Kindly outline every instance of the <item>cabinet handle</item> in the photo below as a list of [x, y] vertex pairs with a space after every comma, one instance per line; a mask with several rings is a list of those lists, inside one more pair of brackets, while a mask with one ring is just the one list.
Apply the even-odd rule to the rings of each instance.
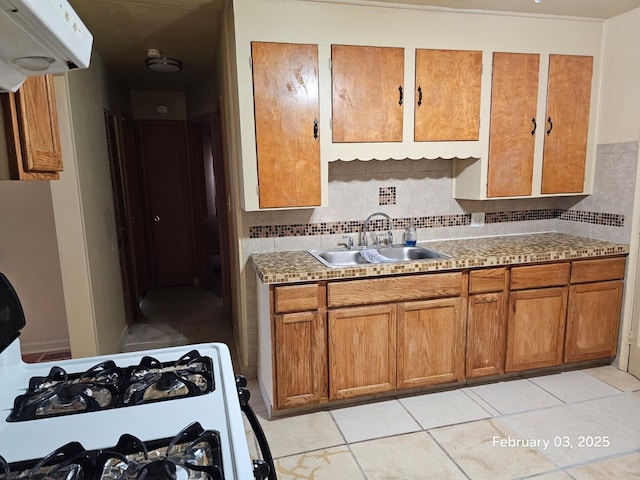
[[536, 127], [537, 129], [537, 124], [534, 116], [531, 121], [532, 121], [533, 125], [533, 128], [531, 132], [531, 135], [535, 135]]
[[403, 103], [403, 90], [402, 86], [399, 86], [399, 105], [402, 105]]
[[418, 87], [418, 103], [417, 101], [418, 106], [421, 106], [422, 102], [422, 100], [423, 96], [421, 87]]
[[313, 133], [314, 139], [317, 139], [318, 137], [318, 120], [316, 119], [315, 118], [313, 124], [314, 122]]
[[551, 132], [553, 127], [553, 125], [550, 115], [547, 120], [548, 124], [549, 122], [549, 127], [547, 131], [546, 132], [547, 136], [550, 135]]

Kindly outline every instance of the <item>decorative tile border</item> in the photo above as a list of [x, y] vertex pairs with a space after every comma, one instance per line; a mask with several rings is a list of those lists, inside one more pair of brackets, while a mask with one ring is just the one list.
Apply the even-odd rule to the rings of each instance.
[[379, 187], [379, 206], [388, 205], [396, 205], [396, 186], [391, 186], [389, 187]]
[[[490, 224], [520, 221], [545, 220], [556, 219], [614, 227], [624, 227], [624, 215], [618, 214], [559, 209], [531, 209], [527, 210], [492, 212], [486, 212], [485, 217], [485, 223]], [[249, 227], [249, 238], [267, 238], [358, 233], [362, 231], [363, 221], [356, 220], [348, 221], [325, 222], [305, 224], [271, 225], [258, 225]], [[471, 214], [455, 214], [418, 217], [406, 217], [394, 219], [394, 226], [396, 230], [404, 230], [412, 221], [416, 228], [435, 228], [444, 227], [467, 226], [471, 224]], [[383, 230], [389, 228], [386, 220], [376, 218], [369, 223], [372, 230]]]

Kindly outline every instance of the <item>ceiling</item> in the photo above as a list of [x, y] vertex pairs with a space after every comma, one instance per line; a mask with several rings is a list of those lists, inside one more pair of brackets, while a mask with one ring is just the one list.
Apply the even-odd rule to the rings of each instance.
[[[212, 74], [214, 68], [220, 22], [224, 7], [228, 0], [68, 0], [94, 36], [94, 46], [104, 63], [118, 76], [127, 82], [132, 90], [157, 90], [178, 91], [187, 90], [201, 79]], [[354, 3], [422, 5], [457, 9], [486, 10], [596, 18], [606, 19], [640, 6], [640, 0], [540, 0], [539, 4], [532, 0], [354, 0]], [[158, 73], [147, 70], [145, 64], [148, 49], [158, 49], [165, 56], [183, 61], [183, 71], [174, 73]], [[341, 0], [307, 0], [321, 2], [326, 1], [335, 3]]]

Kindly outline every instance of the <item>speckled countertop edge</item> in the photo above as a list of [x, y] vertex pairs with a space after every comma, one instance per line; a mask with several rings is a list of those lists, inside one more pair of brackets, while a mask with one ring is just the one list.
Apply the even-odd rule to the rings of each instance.
[[629, 245], [557, 233], [539, 233], [535, 234], [514, 235], [420, 242], [419, 245], [433, 249], [451, 257], [437, 260], [372, 264], [346, 268], [328, 268], [321, 263], [305, 250], [251, 254], [250, 260], [260, 280], [265, 284], [296, 283], [332, 279], [341, 279], [451, 270], [489, 266], [510, 265], [628, 254]]

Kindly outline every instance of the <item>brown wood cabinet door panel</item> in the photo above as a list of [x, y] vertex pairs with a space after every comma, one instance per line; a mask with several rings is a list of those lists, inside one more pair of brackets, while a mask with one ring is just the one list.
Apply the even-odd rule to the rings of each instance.
[[414, 136], [415, 141], [462, 141], [479, 139], [480, 107], [480, 100], [482, 69], [482, 51], [442, 50], [416, 49], [416, 94]]
[[536, 117], [539, 68], [539, 54], [502, 53], [496, 52], [493, 56], [493, 67], [490, 124], [487, 196], [492, 197], [515, 196], [531, 196], [535, 137], [532, 133], [534, 129], [534, 122], [541, 123]]
[[469, 298], [467, 326], [466, 365], [466, 377], [469, 378], [500, 374], [504, 373], [504, 366], [506, 339], [506, 317], [507, 293], [496, 293], [472, 295]]
[[542, 193], [548, 194], [559, 193], [578, 193], [584, 191], [584, 180], [590, 105], [593, 58], [589, 56], [553, 55], [549, 57], [549, 78], [547, 98], [547, 108], [545, 120], [545, 135], [542, 177]]
[[626, 257], [618, 257], [620, 258], [601, 259], [574, 261], [571, 268], [571, 283], [583, 283], [608, 280], [623, 279], [625, 273]]
[[406, 389], [435, 384], [462, 381], [464, 374], [464, 323], [466, 316], [464, 312], [465, 298], [453, 298], [398, 304], [398, 364], [397, 381], [398, 389]]
[[289, 312], [307, 310], [316, 310], [321, 303], [324, 304], [319, 297], [321, 291], [323, 294], [325, 290], [320, 288], [318, 283], [303, 285], [288, 285], [275, 287], [275, 312]]
[[525, 290], [511, 293], [509, 303], [509, 314], [507, 330], [507, 344], [505, 364], [505, 372], [519, 371], [558, 365], [562, 363], [564, 342], [564, 336], [568, 291], [568, 287]]
[[339, 399], [391, 391], [395, 389], [396, 383], [396, 305], [381, 305], [381, 306], [340, 309], [328, 312], [329, 374], [329, 399]]
[[317, 206], [321, 204], [318, 79], [318, 54], [317, 45], [252, 42], [253, 81], [260, 208]]
[[63, 169], [60, 145], [57, 112], [55, 101], [55, 94], [52, 75], [29, 77], [16, 93], [17, 102], [21, 117], [28, 119], [21, 124], [22, 138], [23, 165], [26, 171], [55, 172]]
[[569, 303], [567, 316], [566, 341], [564, 360], [568, 363], [616, 356], [617, 349], [618, 334], [623, 288], [623, 281], [612, 281], [570, 286]]
[[51, 180], [59, 178], [59, 172], [63, 170], [62, 155], [60, 145], [57, 111], [53, 79], [51, 75], [28, 78], [16, 93], [0, 94], [0, 99], [2, 103], [10, 173], [12, 180]]
[[507, 269], [503, 267], [501, 268], [492, 268], [473, 270], [469, 272], [469, 294], [478, 293], [498, 292], [507, 289]]
[[294, 314], [276, 315], [275, 320], [275, 340], [277, 404], [277, 408], [288, 408], [318, 403], [327, 397], [326, 338], [324, 316], [317, 312], [303, 312]]
[[452, 296], [459, 296], [465, 290], [464, 285], [466, 278], [461, 272], [444, 273], [398, 277], [388, 277], [372, 279], [332, 282], [328, 283], [328, 305], [332, 307], [403, 301], [416, 299], [433, 298]]
[[526, 289], [565, 285], [569, 283], [571, 266], [569, 262], [557, 263], [535, 265], [531, 265], [515, 267], [511, 268], [511, 277], [510, 286], [511, 290], [521, 290]]
[[401, 142], [403, 138], [404, 74], [404, 48], [332, 45], [332, 125], [333, 143], [350, 142]]

